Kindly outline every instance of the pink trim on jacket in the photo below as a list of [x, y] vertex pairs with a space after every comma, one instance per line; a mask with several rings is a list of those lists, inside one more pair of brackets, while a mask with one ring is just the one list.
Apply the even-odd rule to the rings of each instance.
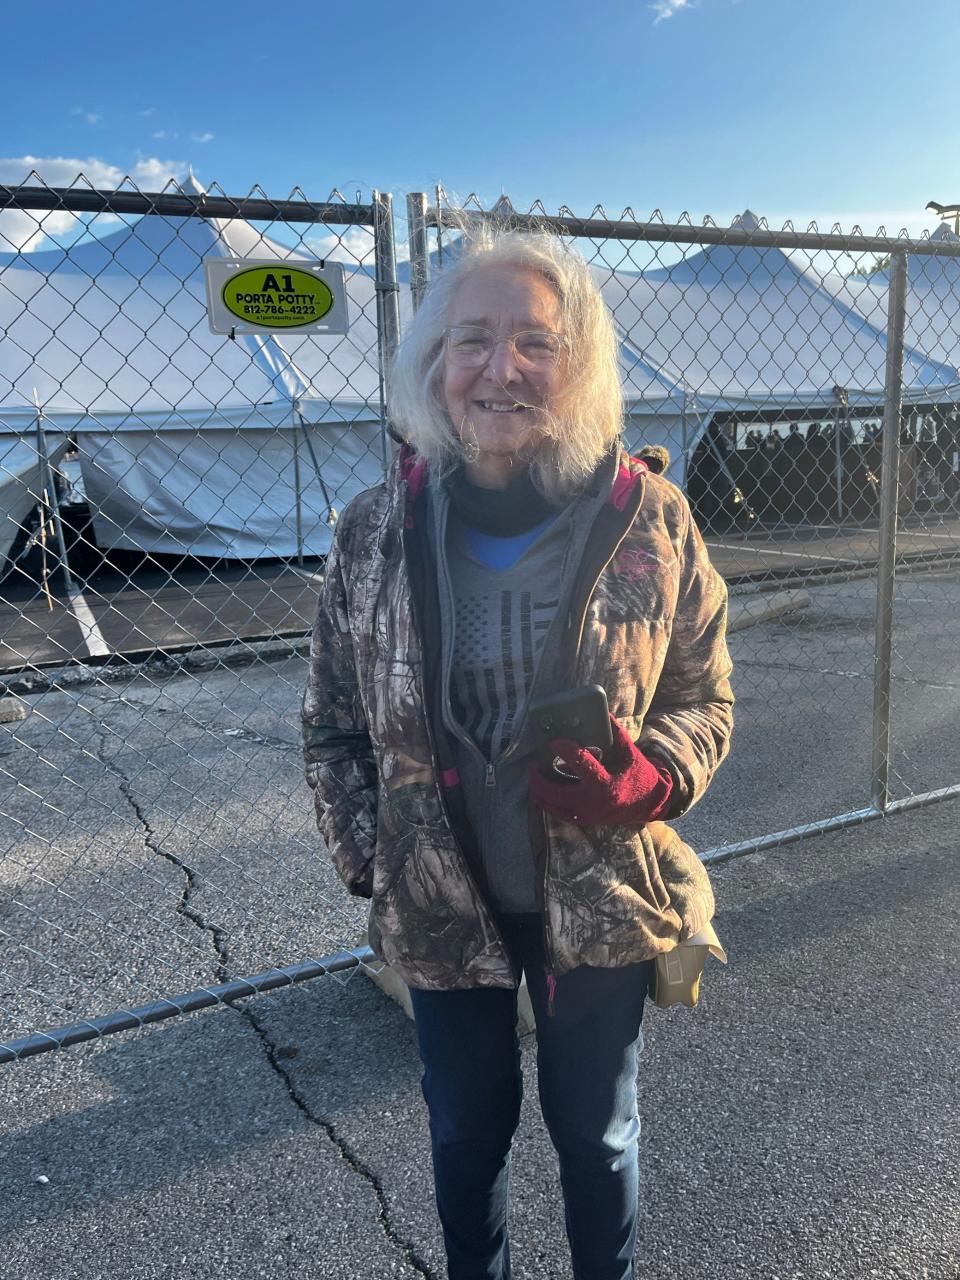
[[649, 470], [647, 463], [639, 458], [629, 458], [630, 466], [621, 460], [611, 491], [609, 500], [616, 509], [621, 511], [625, 509], [635, 486], [639, 481], [643, 473]]
[[414, 528], [413, 509], [415, 503], [427, 480], [428, 466], [426, 459], [420, 458], [409, 445], [403, 445], [400, 450], [399, 465], [400, 480], [406, 483], [407, 489], [404, 524], [406, 528]]

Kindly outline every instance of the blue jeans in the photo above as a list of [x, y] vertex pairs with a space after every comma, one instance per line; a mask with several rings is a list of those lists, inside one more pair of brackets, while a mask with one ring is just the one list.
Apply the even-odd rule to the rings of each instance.
[[[537, 915], [505, 915], [499, 922], [517, 969], [524, 970], [537, 1024], [537, 1057], [541, 1110], [559, 1161], [574, 1280], [632, 1280], [637, 1224], [639, 1174], [636, 1078], [644, 1000], [652, 974], [652, 961], [613, 970], [582, 966], [557, 979], [553, 1015], [549, 1014], [542, 919]], [[511, 1141], [518, 1123], [522, 1090], [519, 1043], [516, 1033], [516, 990], [480, 988], [454, 991], [411, 991], [423, 1068], [422, 1088], [429, 1112], [437, 1204], [447, 1252], [449, 1280], [511, 1280], [507, 1219]]]

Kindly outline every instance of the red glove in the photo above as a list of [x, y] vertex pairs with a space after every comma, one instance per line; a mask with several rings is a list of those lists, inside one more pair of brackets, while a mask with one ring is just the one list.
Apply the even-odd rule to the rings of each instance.
[[613, 742], [601, 764], [591, 752], [570, 739], [556, 739], [549, 743], [550, 749], [563, 760], [565, 769], [580, 780], [575, 782], [556, 781], [544, 775], [536, 763], [531, 763], [528, 771], [530, 791], [535, 802], [550, 813], [582, 826], [603, 824], [616, 825], [637, 825], [657, 818], [667, 809], [673, 788], [673, 779], [666, 767], [654, 763], [639, 750], [616, 719], [611, 715]]

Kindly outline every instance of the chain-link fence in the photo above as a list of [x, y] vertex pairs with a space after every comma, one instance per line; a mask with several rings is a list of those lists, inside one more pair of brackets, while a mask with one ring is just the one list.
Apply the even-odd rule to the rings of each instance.
[[736, 758], [757, 778], [732, 815], [723, 803], [726, 776], [722, 770], [707, 802], [690, 817], [710, 862], [960, 794], [960, 764], [950, 726], [960, 685], [955, 640], [960, 561], [960, 240], [944, 227], [926, 240], [786, 228], [775, 232], [748, 210], [727, 227], [642, 221], [629, 210], [615, 220], [598, 207], [584, 219], [565, 209], [550, 217], [541, 203], [521, 214], [504, 197], [490, 210], [473, 198], [454, 208], [438, 190], [435, 204], [419, 193], [407, 197], [414, 301], [428, 282], [432, 259], [456, 254], [464, 232], [480, 220], [512, 228], [549, 230], [570, 238], [590, 263], [617, 325], [628, 445], [663, 444], [671, 454], [669, 475], [686, 490], [717, 565], [729, 586], [739, 708]]
[[[161, 1017], [179, 1008], [168, 996], [193, 991], [182, 1007], [211, 1002], [199, 989], [263, 971], [262, 986], [286, 982], [283, 968], [356, 941], [363, 927], [321, 858], [300, 762], [298, 705], [319, 574], [339, 508], [382, 476], [390, 455], [384, 408], [383, 366], [399, 334], [399, 302], [390, 197], [270, 200], [258, 189], [239, 199], [191, 184], [156, 194], [94, 191], [80, 181], [67, 191], [31, 185], [0, 191], [0, 560], [0, 674], [9, 724], [0, 743], [0, 976], [4, 1012], [0, 1038], [153, 1004]], [[224, 259], [341, 264], [350, 325], [346, 333], [212, 333], [207, 317], [203, 264]]]
[[[7, 1059], [324, 972], [354, 973], [366, 919], [362, 905], [346, 898], [321, 854], [301, 773], [297, 713], [317, 580], [337, 508], [380, 475], [389, 455], [382, 370], [400, 323], [390, 203], [235, 200], [209, 193], [47, 192], [0, 192], [0, 205], [34, 213], [38, 237], [52, 213], [72, 219], [51, 242], [0, 255], [0, 470], [9, 532], [0, 677], [28, 710], [0, 743], [0, 933]], [[960, 794], [954, 732], [960, 560], [960, 241], [945, 233], [926, 240], [770, 229], [747, 212], [728, 228], [557, 213], [446, 202], [407, 197], [410, 295], [414, 306], [431, 274], [456, 255], [472, 219], [553, 230], [572, 239], [592, 265], [618, 327], [628, 446], [666, 445], [670, 477], [685, 488], [730, 592], [738, 722], [735, 752], [683, 829], [714, 860]], [[347, 337], [216, 339], [207, 330], [199, 271], [204, 257], [346, 257], [351, 327]], [[25, 1039], [38, 1028], [77, 1022], [73, 1029]]]

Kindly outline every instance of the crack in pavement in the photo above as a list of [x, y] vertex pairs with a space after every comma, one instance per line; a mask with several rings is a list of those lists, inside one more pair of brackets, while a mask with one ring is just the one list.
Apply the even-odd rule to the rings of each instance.
[[[330, 1122], [314, 1114], [297, 1091], [289, 1074], [284, 1068], [274, 1043], [249, 1007], [227, 1005], [242, 1016], [252, 1027], [263, 1045], [270, 1065], [283, 1083], [292, 1102], [309, 1121], [321, 1128], [350, 1169], [371, 1187], [377, 1203], [377, 1219], [387, 1240], [424, 1280], [440, 1280], [418, 1253], [411, 1243], [403, 1239], [391, 1222], [383, 1188], [375, 1173], [352, 1151]], [[159, 843], [140, 804], [132, 792], [130, 780], [120, 767], [106, 756], [106, 730], [98, 728], [99, 747], [97, 753], [101, 763], [117, 777], [121, 793], [135, 814], [142, 829], [145, 847], [178, 867], [184, 874], [186, 881], [177, 911], [201, 929], [210, 933], [218, 959], [215, 972], [219, 982], [228, 981], [227, 966], [229, 958], [226, 942], [226, 930], [208, 922], [188, 904], [197, 883], [196, 874], [183, 860], [163, 849]]]
[[269, 1063], [284, 1084], [291, 1100], [300, 1112], [313, 1124], [321, 1128], [340, 1156], [352, 1171], [369, 1185], [373, 1192], [377, 1206], [377, 1219], [388, 1242], [399, 1251], [408, 1264], [426, 1280], [442, 1280], [439, 1276], [420, 1255], [413, 1244], [401, 1236], [391, 1221], [383, 1187], [375, 1172], [350, 1148], [345, 1139], [340, 1136], [331, 1122], [313, 1113], [305, 1099], [299, 1094], [289, 1073], [285, 1068], [278, 1054], [276, 1046], [249, 1006], [235, 1008], [254, 1029], [263, 1044]]
[[[383, 1186], [374, 1171], [353, 1151], [328, 1120], [313, 1113], [305, 1099], [299, 1094], [289, 1073], [284, 1067], [275, 1044], [250, 1007], [231, 1004], [225, 1005], [244, 1018], [258, 1036], [271, 1067], [282, 1082], [290, 1099], [305, 1118], [321, 1129], [351, 1171], [368, 1184], [374, 1195], [377, 1207], [377, 1220], [387, 1241], [424, 1280], [442, 1280], [420, 1255], [413, 1244], [402, 1237], [391, 1221]], [[106, 730], [97, 728], [99, 743], [97, 754], [101, 762], [119, 780], [119, 790], [133, 811], [142, 829], [145, 847], [183, 871], [186, 882], [177, 910], [199, 928], [210, 933], [218, 959], [215, 971], [218, 982], [228, 981], [227, 965], [229, 958], [225, 930], [207, 921], [188, 904], [197, 884], [197, 874], [181, 859], [161, 847], [139, 802], [133, 794], [130, 780], [120, 767], [106, 756]]]
[[106, 731], [99, 727], [96, 732], [99, 740], [97, 755], [103, 765], [118, 778], [120, 792], [133, 811], [142, 829], [144, 846], [182, 871], [185, 878], [184, 887], [175, 912], [184, 917], [201, 930], [209, 933], [218, 961], [214, 969], [215, 978], [218, 983], [228, 982], [230, 975], [228, 971], [229, 956], [226, 931], [220, 926], [210, 923], [197, 911], [188, 904], [198, 885], [198, 876], [190, 866], [174, 854], [164, 849], [159, 843], [140, 804], [132, 792], [130, 779], [116, 763], [106, 757]]

